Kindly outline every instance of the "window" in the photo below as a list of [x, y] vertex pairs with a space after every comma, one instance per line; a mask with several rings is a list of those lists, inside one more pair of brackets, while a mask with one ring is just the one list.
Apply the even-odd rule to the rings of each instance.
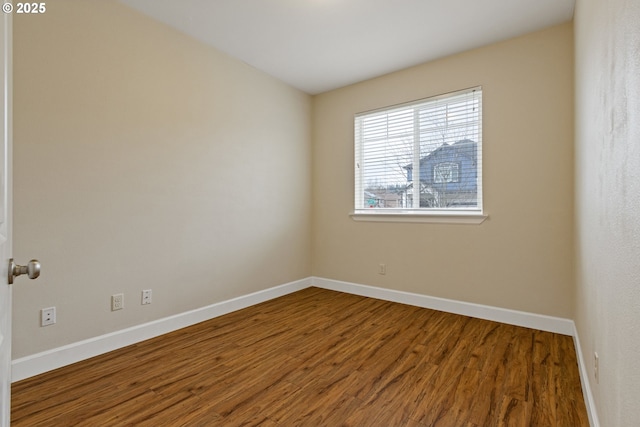
[[355, 215], [383, 214], [416, 215], [482, 215], [482, 87], [469, 89], [356, 115], [355, 122]]
[[457, 163], [444, 162], [434, 165], [433, 169], [434, 171], [434, 182], [437, 183], [455, 182], [459, 182], [459, 164]]

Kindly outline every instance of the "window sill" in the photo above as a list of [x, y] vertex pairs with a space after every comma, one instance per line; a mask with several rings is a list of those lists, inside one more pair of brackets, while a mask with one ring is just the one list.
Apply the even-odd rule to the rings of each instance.
[[465, 212], [461, 211], [455, 212], [432, 212], [426, 213], [414, 211], [390, 212], [386, 212], [363, 210], [356, 210], [350, 214], [351, 218], [356, 221], [391, 222], [420, 223], [434, 223], [457, 224], [480, 224], [488, 218], [488, 215], [477, 212]]

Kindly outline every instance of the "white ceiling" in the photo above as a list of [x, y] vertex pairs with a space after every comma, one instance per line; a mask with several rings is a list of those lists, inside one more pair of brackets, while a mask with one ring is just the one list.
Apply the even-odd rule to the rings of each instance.
[[316, 94], [439, 58], [571, 20], [576, 0], [120, 0], [125, 4], [213, 46], [307, 93]]

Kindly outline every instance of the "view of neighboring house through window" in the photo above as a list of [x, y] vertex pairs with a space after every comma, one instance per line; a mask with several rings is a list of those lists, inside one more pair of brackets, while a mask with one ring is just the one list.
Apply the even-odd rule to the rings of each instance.
[[482, 212], [482, 93], [481, 86], [414, 102], [355, 115], [355, 213], [375, 210], [427, 213], [445, 210], [454, 213], [458, 211]]

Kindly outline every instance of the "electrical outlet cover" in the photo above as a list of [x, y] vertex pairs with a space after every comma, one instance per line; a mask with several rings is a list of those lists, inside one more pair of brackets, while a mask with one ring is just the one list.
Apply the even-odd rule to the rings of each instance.
[[56, 311], [55, 307], [48, 307], [50, 308], [45, 308], [41, 310], [41, 326], [45, 326], [52, 325], [56, 323]]
[[124, 296], [121, 292], [121, 294], [116, 294], [112, 295], [111, 300], [111, 310], [113, 311], [120, 310], [124, 308]]
[[141, 304], [144, 305], [151, 304], [152, 302], [152, 289], [142, 290], [142, 295]]

